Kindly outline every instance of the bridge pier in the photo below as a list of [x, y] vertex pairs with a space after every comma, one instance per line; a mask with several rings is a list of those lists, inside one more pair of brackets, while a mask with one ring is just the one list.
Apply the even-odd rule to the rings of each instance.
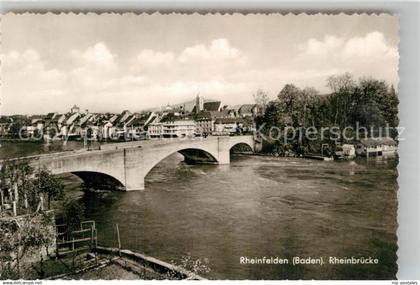
[[230, 145], [229, 143], [230, 137], [218, 137], [217, 143], [218, 159], [218, 164], [223, 165], [230, 164]]
[[141, 148], [127, 148], [123, 149], [124, 181], [126, 191], [144, 190], [144, 178], [145, 176], [143, 164], [144, 160], [144, 150]]
[[126, 185], [124, 190], [129, 191], [144, 190], [145, 188], [144, 181], [144, 177], [138, 177], [138, 178], [129, 181], [128, 180]]

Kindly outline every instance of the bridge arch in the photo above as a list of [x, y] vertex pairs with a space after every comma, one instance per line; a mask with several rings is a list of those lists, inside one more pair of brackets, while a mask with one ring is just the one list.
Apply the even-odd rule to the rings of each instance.
[[144, 160], [143, 169], [143, 173], [144, 177], [158, 164], [165, 159], [175, 153], [179, 153], [184, 156], [184, 160], [188, 163], [192, 164], [194, 163], [219, 164], [218, 157], [218, 153], [213, 151], [212, 149], [200, 147], [183, 147], [181, 146], [164, 152], [160, 152], [159, 154], [154, 156], [153, 159], [148, 160], [146, 159]]
[[124, 190], [126, 185], [122, 160], [120, 155], [113, 153], [99, 155], [93, 152], [86, 152], [68, 153], [55, 153], [37, 157], [32, 160], [31, 164], [34, 169], [43, 168], [50, 170], [53, 175], [57, 175], [69, 173], [79, 177], [84, 182], [86, 186], [92, 186], [92, 188], [101, 189], [115, 189]]
[[87, 188], [99, 189], [104, 190], [124, 190], [125, 188], [124, 183], [112, 175], [100, 172], [88, 171], [74, 171], [70, 173], [78, 177], [84, 182], [84, 186]]
[[186, 162], [189, 163], [223, 164], [230, 164], [230, 151], [236, 146], [246, 146], [248, 151], [253, 151], [254, 149], [252, 137], [236, 136], [234, 137], [218, 137], [217, 140], [218, 144], [216, 144], [212, 141], [204, 139], [191, 142], [192, 141], [187, 141], [187, 145], [182, 144], [178, 145], [173, 145], [168, 149], [163, 150], [151, 159], [149, 158], [144, 160], [147, 165], [143, 165], [144, 173], [144, 177], [160, 162], [171, 155], [177, 152], [183, 155]]
[[250, 150], [254, 151], [254, 140], [252, 136], [231, 136], [227, 143], [229, 150], [238, 145], [247, 145], [250, 149]]
[[253, 152], [253, 148], [249, 143], [245, 142], [238, 142], [230, 147], [230, 152], [231, 154], [236, 151], [239, 152]]

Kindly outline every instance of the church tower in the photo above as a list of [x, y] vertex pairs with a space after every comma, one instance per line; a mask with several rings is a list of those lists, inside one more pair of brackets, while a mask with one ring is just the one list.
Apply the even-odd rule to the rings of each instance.
[[196, 100], [195, 109], [196, 113], [198, 113], [204, 110], [204, 99], [198, 94], [197, 93]]

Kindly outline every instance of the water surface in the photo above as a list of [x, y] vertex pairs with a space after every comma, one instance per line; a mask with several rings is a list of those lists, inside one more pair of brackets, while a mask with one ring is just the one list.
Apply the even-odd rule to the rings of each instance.
[[[116, 192], [88, 193], [83, 196], [83, 202], [87, 207], [87, 216], [96, 220], [100, 229], [99, 240], [109, 246], [117, 246], [115, 223], [119, 224], [123, 247], [148, 254], [164, 260], [178, 262], [184, 256], [190, 256], [194, 259], [208, 258], [212, 271], [205, 277], [224, 279], [394, 279], [396, 271], [396, 199], [397, 183], [396, 160], [325, 162], [300, 159], [246, 156], [235, 158], [229, 166], [193, 165], [183, 164], [181, 155], [173, 155], [158, 165], [146, 178], [146, 190], [133, 192]], [[381, 260], [379, 265], [303, 265], [299, 266], [283, 265], [240, 265], [240, 256], [291, 258], [295, 256], [306, 257], [352, 257], [370, 256]]]
[[[106, 191], [83, 194], [80, 190], [80, 181], [72, 175], [63, 176], [67, 192], [76, 193], [86, 207], [87, 218], [96, 220], [99, 231], [99, 243], [108, 246], [117, 246], [115, 223], [119, 224], [122, 246], [170, 262], [179, 263], [183, 256], [189, 256], [193, 259], [208, 259], [211, 270], [205, 277], [216, 279], [396, 279], [396, 259], [397, 159], [359, 159], [352, 161], [327, 162], [294, 158], [278, 158], [255, 156], [234, 156], [230, 165], [186, 165], [179, 154], [174, 154], [157, 165], [147, 176], [144, 191], [126, 192], [114, 192]], [[379, 265], [240, 265], [240, 256], [291, 258], [295, 256], [306, 257], [371, 257], [379, 259]], [[43, 145], [15, 146], [8, 149], [0, 148], [1, 155], [14, 153], [24, 155], [45, 151]], [[71, 148], [80, 148], [81, 144], [75, 143]]]

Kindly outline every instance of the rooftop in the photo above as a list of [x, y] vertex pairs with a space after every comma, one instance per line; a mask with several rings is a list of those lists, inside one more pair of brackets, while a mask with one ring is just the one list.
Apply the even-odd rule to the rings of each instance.
[[361, 139], [360, 142], [362, 144], [365, 146], [370, 147], [374, 147], [380, 145], [387, 145], [396, 146], [397, 144], [397, 142], [393, 139], [389, 137], [384, 137], [382, 138], [371, 138]]
[[228, 124], [239, 123], [243, 123], [245, 122], [244, 119], [240, 118], [217, 118], [215, 121], [216, 124]]

